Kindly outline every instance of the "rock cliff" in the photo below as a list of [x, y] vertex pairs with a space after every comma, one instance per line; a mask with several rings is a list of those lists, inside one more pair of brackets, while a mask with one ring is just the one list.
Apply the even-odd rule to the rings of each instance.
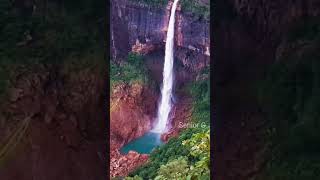
[[136, 138], [141, 136], [149, 130], [150, 130], [155, 116], [157, 105], [157, 95], [150, 88], [137, 84], [130, 85], [126, 84], [120, 84], [113, 88], [111, 95], [110, 104], [110, 131], [111, 149], [118, 149], [130, 141]]
[[147, 161], [148, 157], [147, 155], [141, 155], [135, 152], [130, 153], [126, 155], [120, 154], [120, 148], [128, 142], [141, 136], [150, 130], [155, 116], [157, 105], [157, 96], [151, 88], [141, 84], [137, 83], [131, 85], [122, 83], [113, 87], [110, 99], [110, 161], [110, 173], [111, 177], [128, 175], [128, 173]]
[[[127, 0], [121, 0], [111, 2], [111, 38], [110, 45], [113, 58], [118, 58], [125, 57], [130, 50], [138, 52], [141, 51], [144, 55], [155, 50], [164, 49], [167, 25], [169, 20], [171, 5], [173, 3], [169, 3], [163, 7], [152, 7], [142, 2]], [[175, 31], [176, 43], [176, 56], [186, 65], [194, 63], [195, 59], [198, 59], [196, 61], [201, 63], [208, 64], [210, 59], [210, 44], [209, 21], [204, 19], [198, 18], [189, 13], [184, 12], [179, 5], [177, 10]], [[194, 70], [198, 70], [196, 66], [192, 66]]]

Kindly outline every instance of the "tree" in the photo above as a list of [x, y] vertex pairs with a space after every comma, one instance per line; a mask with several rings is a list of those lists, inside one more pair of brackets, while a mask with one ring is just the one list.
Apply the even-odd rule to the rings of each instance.
[[155, 180], [169, 180], [173, 179], [180, 180], [190, 179], [190, 176], [188, 176], [188, 172], [190, 171], [188, 163], [186, 159], [188, 158], [184, 157], [178, 157], [180, 158], [171, 161], [165, 165], [162, 165], [159, 170], [158, 172], [158, 176], [156, 176]]

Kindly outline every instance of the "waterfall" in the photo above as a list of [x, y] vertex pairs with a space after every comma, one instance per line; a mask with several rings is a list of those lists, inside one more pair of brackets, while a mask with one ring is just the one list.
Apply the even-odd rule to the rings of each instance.
[[162, 133], [166, 131], [167, 123], [169, 119], [169, 115], [172, 107], [172, 101], [171, 103], [172, 98], [173, 78], [173, 64], [174, 58], [173, 54], [174, 48], [174, 33], [175, 17], [175, 13], [178, 1], [179, 0], [174, 0], [174, 2], [172, 6], [170, 19], [169, 22], [166, 41], [165, 50], [165, 59], [163, 73], [163, 82], [161, 90], [161, 98], [160, 103], [158, 108], [157, 119], [157, 123], [153, 130], [152, 129], [153, 132]]

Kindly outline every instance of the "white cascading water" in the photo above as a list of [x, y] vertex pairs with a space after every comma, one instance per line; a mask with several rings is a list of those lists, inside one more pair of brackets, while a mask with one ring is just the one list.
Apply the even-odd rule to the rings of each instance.
[[174, 0], [174, 2], [172, 6], [170, 19], [169, 22], [166, 41], [165, 52], [165, 59], [163, 73], [163, 82], [161, 92], [161, 99], [158, 110], [157, 117], [157, 123], [153, 130], [151, 131], [158, 133], [164, 133], [167, 129], [167, 123], [169, 119], [169, 115], [172, 107], [172, 101], [171, 103], [172, 98], [173, 78], [173, 67], [174, 55], [173, 57], [174, 49], [174, 33], [175, 17], [175, 13], [178, 1], [179, 0]]

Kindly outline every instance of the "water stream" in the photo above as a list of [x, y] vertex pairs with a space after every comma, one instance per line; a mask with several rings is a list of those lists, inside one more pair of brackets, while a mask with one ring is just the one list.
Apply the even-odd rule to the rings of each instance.
[[179, 0], [175, 0], [172, 6], [170, 19], [169, 22], [166, 41], [165, 52], [165, 59], [163, 71], [163, 82], [161, 90], [161, 102], [160, 100], [157, 116], [157, 123], [153, 129], [152, 128], [152, 132], [158, 133], [162, 133], [166, 132], [169, 119], [169, 115], [172, 107], [172, 99], [173, 77], [174, 47], [174, 33], [175, 27], [174, 29], [175, 21], [175, 14], [178, 1]]
[[131, 150], [135, 151], [139, 153], [148, 154], [157, 146], [161, 145], [162, 143], [160, 138], [162, 133], [165, 133], [167, 130], [167, 126], [170, 119], [169, 116], [172, 106], [172, 101], [173, 97], [172, 93], [173, 83], [173, 67], [174, 55], [173, 57], [174, 49], [174, 31], [175, 17], [175, 13], [177, 6], [178, 0], [175, 0], [172, 6], [170, 18], [168, 28], [165, 49], [165, 59], [163, 71], [163, 82], [161, 90], [161, 98], [158, 109], [157, 116], [157, 123], [153, 129], [149, 132], [142, 136], [130, 142], [121, 148], [121, 153], [126, 154]]

